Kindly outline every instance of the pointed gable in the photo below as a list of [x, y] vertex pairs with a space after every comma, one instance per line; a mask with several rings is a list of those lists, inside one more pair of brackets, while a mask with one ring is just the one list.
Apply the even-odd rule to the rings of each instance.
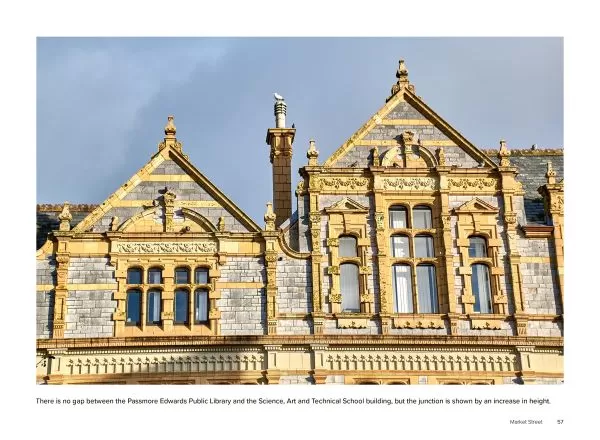
[[[398, 81], [393, 87], [391, 95], [384, 106], [373, 116], [324, 162], [325, 167], [367, 167], [381, 159], [390, 148], [400, 148], [399, 154], [407, 156], [404, 162], [408, 168], [418, 163], [417, 158], [422, 156], [439, 158], [440, 153], [439, 148], [443, 149], [444, 165], [468, 168], [477, 167], [481, 162], [484, 166], [495, 167], [494, 163], [480, 150], [472, 144], [431, 109], [415, 94], [414, 87], [408, 80], [408, 73], [402, 59], [397, 73]], [[414, 143], [408, 144], [403, 143], [403, 137], [414, 139]], [[377, 154], [379, 158], [374, 158], [372, 154]], [[431, 162], [425, 159], [424, 163]]]
[[183, 154], [180, 143], [175, 139], [175, 127], [171, 116], [165, 129], [166, 138], [159, 146], [159, 151], [144, 166], [73, 229], [77, 232], [104, 232], [110, 230], [117, 230], [133, 232], [159, 232], [165, 230], [177, 230], [187, 226], [193, 231], [205, 232], [212, 231], [245, 232], [258, 232], [260, 228], [197, 169], [189, 161], [187, 155]]
[[464, 203], [458, 207], [454, 209], [454, 213], [477, 213], [481, 214], [492, 213], [498, 213], [499, 209], [496, 207], [476, 197]]

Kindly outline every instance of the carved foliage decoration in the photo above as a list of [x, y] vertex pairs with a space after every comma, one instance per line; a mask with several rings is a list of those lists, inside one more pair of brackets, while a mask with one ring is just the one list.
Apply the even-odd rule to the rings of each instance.
[[384, 190], [392, 189], [403, 190], [437, 190], [435, 178], [421, 177], [416, 177], [414, 178], [384, 178], [382, 181], [382, 186]]
[[167, 253], [213, 253], [217, 251], [217, 247], [215, 242], [184, 242], [180, 243], [172, 242], [120, 242], [116, 244], [117, 250], [115, 251], [125, 253]]
[[322, 177], [317, 180], [317, 185], [318, 189], [323, 190], [333, 190], [346, 189], [355, 190], [360, 189], [367, 190], [369, 181], [367, 178], [359, 177], [334, 177], [328, 178]]
[[496, 179], [490, 178], [448, 178], [448, 185], [450, 190], [455, 189], [460, 189], [464, 190], [471, 189], [477, 189], [481, 190], [488, 189], [495, 189], [497, 184]]

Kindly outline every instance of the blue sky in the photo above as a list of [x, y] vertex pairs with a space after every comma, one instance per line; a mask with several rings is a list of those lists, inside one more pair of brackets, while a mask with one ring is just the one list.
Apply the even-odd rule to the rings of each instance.
[[148, 161], [162, 139], [167, 115], [174, 114], [178, 138], [193, 164], [260, 225], [265, 205], [272, 197], [269, 150], [265, 142], [266, 130], [274, 125], [272, 92], [283, 94], [288, 105], [287, 125], [296, 124], [292, 177], [294, 187], [298, 180], [297, 169], [305, 164], [309, 139], [315, 139], [321, 163], [383, 105], [394, 82], [399, 59], [404, 58], [417, 94], [443, 118], [480, 148], [496, 148], [500, 139], [506, 139], [509, 148], [528, 148], [535, 143], [540, 148], [563, 147], [563, 39], [557, 38], [174, 38], [37, 38], [37, 203], [100, 203]]

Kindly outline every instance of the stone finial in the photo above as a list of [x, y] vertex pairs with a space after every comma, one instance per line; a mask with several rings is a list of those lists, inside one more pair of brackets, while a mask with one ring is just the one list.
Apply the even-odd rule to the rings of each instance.
[[446, 164], [445, 153], [443, 147], [439, 147], [437, 150], [438, 156], [438, 164], [441, 166], [445, 166]]
[[169, 115], [167, 124], [165, 127], [164, 131], [166, 136], [169, 137], [175, 137], [176, 133], [176, 128], [173, 121], [175, 116]]
[[388, 101], [401, 90], [405, 88], [414, 93], [414, 86], [410, 84], [408, 77], [408, 71], [406, 67], [403, 59], [399, 59], [399, 66], [396, 73], [398, 80], [393, 86], [391, 90], [391, 94], [386, 101]]
[[547, 165], [547, 171], [545, 175], [548, 184], [555, 184], [556, 182], [556, 172], [553, 168], [552, 162], [548, 160]]
[[372, 151], [372, 160], [373, 166], [377, 166], [376, 167], [380, 166], [380, 161], [379, 150], [377, 146], [375, 146]]
[[506, 141], [504, 140], [500, 140], [500, 149], [498, 155], [499, 160], [500, 158], [500, 166], [502, 167], [506, 167], [510, 166], [509, 155], [510, 157], [511, 153], [508, 149], [506, 145]]
[[220, 232], [224, 232], [225, 230], [225, 220], [223, 216], [219, 217], [218, 223], [217, 225], [218, 229]]
[[66, 201], [63, 206], [62, 212], [59, 214], [58, 218], [60, 221], [59, 230], [62, 231], [69, 231], [70, 229], [70, 222], [72, 219], [72, 214], [70, 213], [69, 206], [69, 202]]
[[276, 128], [285, 128], [286, 120], [285, 120], [287, 109], [287, 105], [285, 102], [283, 97], [277, 93], [274, 93], [275, 102], [274, 105], [274, 111], [276, 126]]
[[407, 130], [401, 134], [401, 138], [406, 148], [407, 147], [413, 145], [415, 133], [413, 131]]
[[316, 150], [315, 145], [315, 141], [311, 139], [309, 142], [309, 148], [307, 152], [307, 157], [309, 160], [308, 166], [318, 166], [318, 161], [319, 151]]
[[265, 230], [268, 231], [274, 231], [275, 229], [275, 224], [276, 214], [273, 212], [272, 203], [270, 202], [266, 204], [267, 208], [266, 212], [264, 216], [265, 224]]

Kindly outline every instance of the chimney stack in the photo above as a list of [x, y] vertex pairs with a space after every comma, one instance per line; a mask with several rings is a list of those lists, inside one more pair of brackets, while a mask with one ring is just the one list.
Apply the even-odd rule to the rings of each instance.
[[285, 119], [287, 107], [283, 97], [275, 93], [274, 113], [275, 119], [275, 128], [268, 129], [266, 141], [270, 146], [270, 161], [272, 165], [273, 187], [273, 210], [276, 216], [275, 225], [277, 228], [291, 216], [292, 209], [291, 171], [292, 149], [292, 144], [294, 140], [295, 132], [295, 128], [285, 128], [286, 123]]

